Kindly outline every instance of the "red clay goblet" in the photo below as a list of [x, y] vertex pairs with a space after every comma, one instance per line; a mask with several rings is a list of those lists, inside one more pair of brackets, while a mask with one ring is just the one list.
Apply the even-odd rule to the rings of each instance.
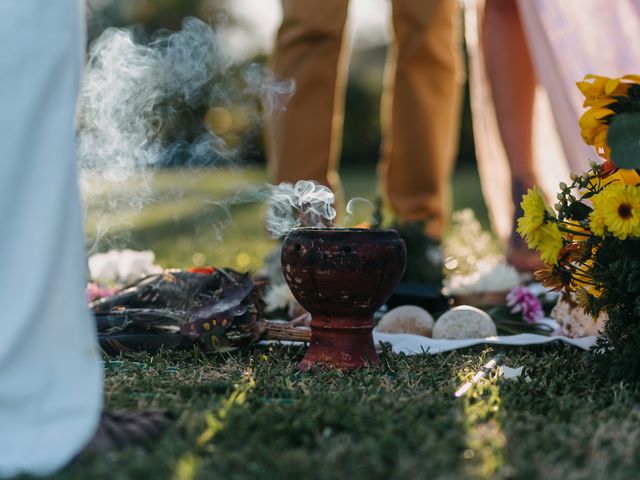
[[406, 263], [406, 250], [404, 242], [395, 230], [376, 229], [300, 228], [290, 232], [284, 240], [281, 259], [285, 278], [295, 298], [312, 316], [311, 327], [312, 333], [308, 353], [298, 365], [299, 370], [308, 370], [316, 366], [349, 370], [361, 367], [369, 363], [380, 363], [372, 338], [373, 314], [391, 295], [404, 271]]

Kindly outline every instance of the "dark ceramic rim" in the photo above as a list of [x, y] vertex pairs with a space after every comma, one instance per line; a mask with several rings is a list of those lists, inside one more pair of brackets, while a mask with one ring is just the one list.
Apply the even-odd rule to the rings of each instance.
[[391, 229], [365, 228], [351, 228], [329, 227], [301, 227], [292, 229], [286, 236], [290, 236], [294, 234], [333, 235], [352, 234], [356, 233], [382, 235], [388, 235], [399, 236], [397, 230]]

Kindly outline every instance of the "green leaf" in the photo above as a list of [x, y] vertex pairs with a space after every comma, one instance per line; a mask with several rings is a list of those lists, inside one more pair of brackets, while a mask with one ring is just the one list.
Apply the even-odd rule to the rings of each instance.
[[623, 113], [616, 116], [612, 121], [609, 127], [607, 135], [607, 142], [611, 150], [611, 159], [616, 166], [627, 169], [640, 168], [640, 113]]
[[590, 191], [586, 193], [580, 198], [583, 200], [588, 199], [595, 195], [596, 192], [592, 191]]
[[592, 211], [592, 208], [585, 204], [579, 201], [575, 201], [569, 205], [569, 218], [576, 221], [580, 221], [586, 219]]

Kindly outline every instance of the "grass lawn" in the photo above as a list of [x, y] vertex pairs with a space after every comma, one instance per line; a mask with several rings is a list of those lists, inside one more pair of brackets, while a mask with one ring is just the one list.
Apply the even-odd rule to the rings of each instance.
[[346, 375], [338, 372], [298, 373], [294, 367], [302, 352], [284, 347], [258, 348], [250, 352], [206, 357], [197, 352], [151, 356], [137, 355], [106, 362], [106, 399], [108, 408], [169, 408], [178, 418], [169, 431], [148, 449], [138, 448], [108, 454], [65, 469], [58, 478], [255, 479], [423, 479], [427, 478], [600, 479], [636, 478], [640, 467], [640, 390], [619, 384], [598, 385], [592, 375], [587, 353], [561, 346], [507, 351], [507, 366], [524, 366], [524, 375], [516, 380], [488, 380], [459, 400], [452, 395], [459, 384], [469, 378], [495, 351], [474, 349], [452, 354], [405, 356], [382, 353], [382, 368], [370, 368]]
[[[506, 350], [508, 367], [524, 366], [524, 375], [514, 380], [490, 378], [460, 399], [453, 398], [454, 390], [499, 350], [477, 348], [449, 354], [405, 356], [382, 352], [382, 366], [347, 374], [337, 372], [299, 373], [293, 368], [303, 353], [300, 349], [276, 346], [207, 357], [196, 351], [155, 355], [138, 354], [106, 360], [106, 405], [110, 408], [168, 408], [177, 418], [169, 432], [148, 448], [133, 448], [83, 461], [64, 470], [56, 478], [163, 479], [436, 479], [493, 478], [528, 479], [636, 479], [640, 470], [640, 389], [621, 384], [599, 384], [593, 376], [589, 354], [566, 346]], [[88, 232], [102, 234], [96, 248], [103, 251], [114, 246], [155, 250], [160, 265], [184, 267], [198, 262], [254, 270], [271, 246], [263, 232], [260, 204], [238, 201], [225, 204], [224, 199], [237, 195], [243, 186], [265, 180], [264, 172], [258, 169], [239, 172], [163, 171], [151, 181], [155, 199], [139, 212], [127, 192], [97, 184], [88, 200]], [[456, 208], [481, 205], [477, 180], [472, 171], [462, 170], [455, 176]], [[347, 196], [373, 197], [374, 172], [353, 170], [344, 174]], [[223, 231], [218, 227], [227, 220], [226, 206], [233, 221]], [[476, 209], [477, 216], [486, 224], [486, 211]], [[127, 206], [114, 211], [114, 204]]]

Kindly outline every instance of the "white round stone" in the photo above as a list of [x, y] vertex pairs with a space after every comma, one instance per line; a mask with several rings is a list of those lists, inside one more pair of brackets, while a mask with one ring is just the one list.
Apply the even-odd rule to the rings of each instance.
[[439, 317], [433, 328], [433, 339], [456, 339], [483, 338], [497, 335], [497, 329], [491, 317], [485, 312], [475, 307], [465, 305], [454, 308], [446, 312]]
[[385, 333], [408, 333], [430, 337], [434, 326], [434, 320], [430, 313], [421, 307], [412, 305], [404, 305], [395, 308], [386, 313], [377, 325], [376, 330]]

